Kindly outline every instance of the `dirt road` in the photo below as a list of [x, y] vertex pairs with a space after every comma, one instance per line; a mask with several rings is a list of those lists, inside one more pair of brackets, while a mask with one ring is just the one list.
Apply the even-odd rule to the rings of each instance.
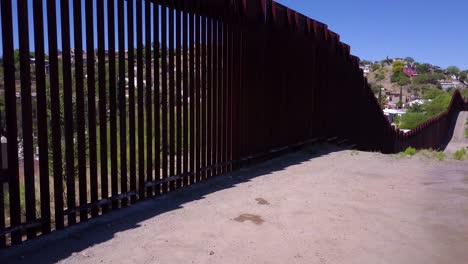
[[373, 153], [331, 150], [317, 153], [309, 150], [283, 157], [235, 174], [218, 178], [163, 197], [147, 201], [125, 210], [121, 210], [71, 229], [26, 244], [11, 251], [0, 253], [0, 263], [110, 263], [322, 263], [425, 263], [468, 263], [468, 163], [464, 161], [436, 161], [420, 157], [404, 158]]

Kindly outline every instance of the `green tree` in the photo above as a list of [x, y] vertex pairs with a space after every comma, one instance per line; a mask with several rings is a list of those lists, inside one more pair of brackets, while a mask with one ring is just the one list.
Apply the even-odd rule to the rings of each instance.
[[387, 56], [385, 60], [382, 60], [382, 64], [384, 65], [385, 64], [391, 65], [392, 64], [392, 60], [388, 58], [390, 57]]
[[467, 80], [468, 82], [468, 71], [462, 71], [464, 72], [460, 72], [459, 76], [459, 80], [462, 81], [466, 82]]
[[432, 74], [422, 73], [424, 74], [419, 74], [419, 75], [414, 77], [413, 79], [414, 83], [419, 84], [437, 84], [438, 78], [439, 76], [435, 75], [437, 74]]
[[434, 98], [433, 100], [425, 104], [424, 105], [424, 110], [427, 116], [428, 115], [430, 119], [431, 118], [436, 116], [446, 111], [450, 103], [452, 96], [448, 93], [443, 92], [443, 93]]
[[375, 76], [376, 80], [381, 81], [385, 79], [385, 74], [382, 72], [378, 72]]
[[406, 74], [402, 73], [404, 74], [400, 74], [399, 80], [397, 81], [398, 85], [403, 86], [405, 86], [411, 83], [411, 81], [409, 77]]
[[371, 61], [367, 60], [363, 60], [359, 63], [362, 65], [370, 65], [373, 63]]
[[[430, 84], [420, 84], [414, 83], [408, 88], [411, 90], [418, 93], [420, 92], [423, 93], [428, 90], [433, 88], [432, 87]], [[414, 79], [413, 80], [414, 82]]]
[[428, 118], [426, 114], [417, 112], [409, 112], [401, 116], [399, 124], [399, 128], [402, 129], [413, 129], [415, 128], [424, 122], [428, 120]]
[[404, 60], [409, 63], [413, 63], [416, 61], [411, 57], [406, 57]]
[[376, 63], [372, 64], [371, 69], [372, 67], [372, 71], [377, 71], [381, 67], [379, 63]]
[[430, 65], [426, 63], [422, 63], [424, 64], [420, 64], [416, 65], [416, 70], [418, 74], [420, 74], [429, 73], [430, 71]]
[[430, 100], [434, 99], [438, 96], [445, 93], [444, 92], [444, 91], [437, 89], [431, 89], [424, 92], [423, 93], [423, 99]]
[[403, 61], [395, 61], [392, 66], [392, 70], [393, 74], [395, 74], [401, 72], [402, 72], [403, 69], [405, 64], [404, 63]]
[[404, 73], [400, 71], [393, 74], [391, 78], [391, 82], [396, 83], [403, 86], [408, 85], [411, 81], [408, 76]]
[[451, 75], [456, 75], [457, 77], [460, 72], [460, 69], [458, 67], [454, 66], [449, 66], [446, 70], [447, 73]]
[[438, 66], [434, 66], [433, 69], [434, 74], [435, 73], [439, 73], [443, 74], [445, 72]]
[[373, 84], [372, 83], [371, 88], [374, 93], [378, 93], [383, 87], [383, 85], [381, 84]]

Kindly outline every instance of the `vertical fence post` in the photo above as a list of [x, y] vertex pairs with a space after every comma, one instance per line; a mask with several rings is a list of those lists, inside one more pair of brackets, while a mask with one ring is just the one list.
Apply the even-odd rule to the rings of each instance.
[[[19, 0], [17, 4], [18, 17], [23, 18], [18, 20], [19, 40], [19, 55], [20, 65], [19, 69], [20, 73], [21, 91], [21, 108], [22, 112], [21, 119], [22, 123], [23, 145], [24, 184], [26, 217], [26, 222], [33, 222], [36, 218], [35, 177], [34, 173], [33, 140], [32, 106], [31, 89], [31, 68], [29, 54], [30, 50], [29, 45], [28, 4], [28, 0]], [[30, 229], [26, 231], [28, 240], [36, 236], [36, 229]]]

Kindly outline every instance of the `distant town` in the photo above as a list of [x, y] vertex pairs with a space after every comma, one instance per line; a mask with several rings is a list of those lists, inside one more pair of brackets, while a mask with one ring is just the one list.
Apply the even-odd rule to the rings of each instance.
[[450, 103], [451, 94], [458, 88], [466, 98], [468, 95], [468, 70], [461, 70], [455, 66], [451, 66], [444, 69], [433, 64], [416, 62], [412, 57], [406, 58], [387, 58], [381, 61], [372, 62], [367, 60], [361, 60], [360, 66], [383, 110], [391, 123], [402, 130], [407, 131], [427, 120], [445, 111]]

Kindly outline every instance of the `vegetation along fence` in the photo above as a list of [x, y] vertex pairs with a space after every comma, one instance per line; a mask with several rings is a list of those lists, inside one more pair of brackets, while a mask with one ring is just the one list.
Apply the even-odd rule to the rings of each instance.
[[1, 22], [0, 120], [2, 141], [0, 155], [2, 167], [0, 195], [0, 247], [4, 247], [75, 224], [149, 197], [157, 196], [235, 170], [252, 159], [322, 138], [339, 138], [355, 144], [361, 149], [389, 153], [398, 151], [409, 145], [416, 147], [439, 147], [457, 113], [467, 106], [457, 92], [448, 111], [407, 134], [395, 130], [385, 118], [358, 65], [360, 59], [351, 55], [349, 46], [340, 42], [339, 36], [324, 25], [270, 0], [74, 0], [0, 0]]

